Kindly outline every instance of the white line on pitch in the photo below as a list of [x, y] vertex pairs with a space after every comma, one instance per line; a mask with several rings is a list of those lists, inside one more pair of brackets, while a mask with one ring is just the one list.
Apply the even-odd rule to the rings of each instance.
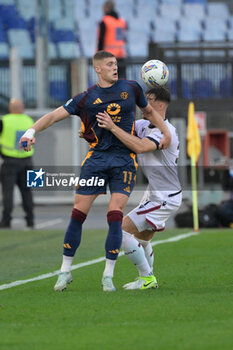
[[35, 229], [41, 229], [51, 226], [58, 224], [59, 224], [64, 221], [63, 219], [59, 218], [56, 219], [47, 221], [40, 223], [35, 226]]
[[[56, 270], [56, 271], [38, 276], [33, 278], [24, 280], [20, 280], [13, 282], [1, 285], [0, 286], [0, 290], [3, 290], [11, 288], [17, 286], [40, 280], [41, 280], [52, 277], [59, 274], [61, 270]], [[181, 240], [199, 234], [196, 232], [190, 232], [188, 233], [178, 235], [167, 239], [151, 242], [152, 246], [155, 246], [161, 244], [180, 241]], [[96, 259], [95, 259], [74, 265], [71, 268], [71, 270], [75, 270], [83, 267], [95, 264], [100, 262], [105, 261], [105, 257], [101, 257]], [[124, 255], [124, 253], [120, 251], [119, 256], [120, 256]]]

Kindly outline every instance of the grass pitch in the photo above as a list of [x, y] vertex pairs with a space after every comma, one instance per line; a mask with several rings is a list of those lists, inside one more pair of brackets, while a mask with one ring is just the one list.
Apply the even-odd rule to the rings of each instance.
[[[64, 293], [54, 292], [53, 288], [57, 277], [34, 282], [0, 291], [0, 350], [49, 350], [58, 349], [99, 350], [158, 349], [171, 350], [190, 349], [229, 350], [233, 348], [233, 292], [232, 276], [233, 256], [232, 250], [233, 238], [233, 230], [202, 230], [201, 234], [176, 242], [154, 246], [156, 274], [160, 286], [158, 290], [135, 291], [124, 291], [121, 286], [137, 277], [136, 269], [124, 256], [119, 258], [116, 268], [114, 282], [117, 289], [116, 293], [103, 293], [100, 282], [105, 262], [81, 268], [72, 272], [74, 281]], [[0, 231], [0, 285], [17, 280], [29, 278], [56, 270], [60, 267], [62, 250], [63, 232], [53, 231]], [[103, 256], [106, 231], [86, 231], [73, 264]], [[191, 230], [172, 230], [156, 235], [155, 240], [163, 239]]]

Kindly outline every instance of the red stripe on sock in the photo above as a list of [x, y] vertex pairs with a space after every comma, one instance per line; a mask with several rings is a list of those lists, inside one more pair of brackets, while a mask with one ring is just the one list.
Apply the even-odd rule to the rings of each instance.
[[75, 208], [73, 208], [71, 217], [73, 217], [71, 218], [82, 223], [84, 222], [87, 216], [86, 214]]
[[121, 211], [117, 210], [112, 210], [114, 211], [109, 211], [107, 215], [107, 219], [108, 223], [112, 222], [116, 222], [117, 221], [122, 222], [123, 217], [123, 213]]

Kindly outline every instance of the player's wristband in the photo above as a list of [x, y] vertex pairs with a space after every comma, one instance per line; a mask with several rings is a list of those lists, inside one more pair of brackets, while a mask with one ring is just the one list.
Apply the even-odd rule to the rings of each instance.
[[35, 134], [35, 129], [29, 128], [31, 129], [29, 129], [23, 134], [22, 138], [27, 138], [31, 140], [32, 140]]

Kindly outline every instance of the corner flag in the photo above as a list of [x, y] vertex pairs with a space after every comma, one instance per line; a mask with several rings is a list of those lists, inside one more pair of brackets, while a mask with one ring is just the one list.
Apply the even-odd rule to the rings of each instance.
[[190, 101], [188, 111], [188, 116], [187, 139], [187, 152], [189, 156], [191, 159], [191, 173], [192, 189], [193, 211], [193, 219], [194, 231], [199, 231], [198, 205], [197, 192], [197, 182], [196, 167], [196, 163], [199, 157], [201, 150], [201, 143], [200, 136], [197, 124], [195, 119], [194, 112], [194, 103]]
[[198, 159], [201, 151], [201, 145], [200, 136], [196, 120], [195, 121], [194, 110], [194, 103], [190, 101], [189, 105], [188, 114], [188, 119], [187, 138], [187, 153], [191, 159], [193, 155], [196, 163]]

